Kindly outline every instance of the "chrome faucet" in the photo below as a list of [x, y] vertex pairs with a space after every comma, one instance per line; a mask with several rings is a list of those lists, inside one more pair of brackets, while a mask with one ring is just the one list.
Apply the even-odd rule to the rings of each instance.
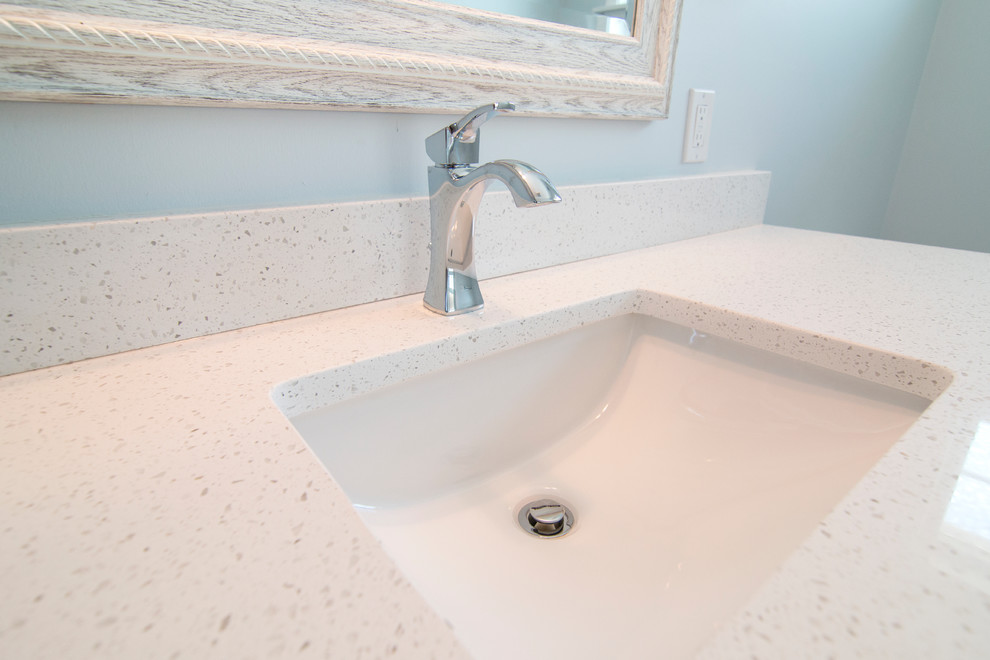
[[430, 270], [424, 297], [424, 305], [434, 312], [445, 315], [455, 315], [480, 309], [484, 304], [477, 279], [473, 256], [474, 222], [482, 198], [492, 180], [499, 180], [508, 188], [517, 207], [529, 207], [562, 201], [559, 194], [545, 175], [530, 165], [516, 160], [498, 160], [478, 166], [481, 125], [498, 114], [516, 109], [512, 103], [498, 102], [477, 108], [456, 122], [426, 138], [426, 151], [435, 164], [428, 168], [431, 219]]

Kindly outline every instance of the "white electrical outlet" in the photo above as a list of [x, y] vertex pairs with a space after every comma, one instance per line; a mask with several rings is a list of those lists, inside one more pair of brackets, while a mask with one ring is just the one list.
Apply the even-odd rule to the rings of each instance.
[[702, 162], [707, 159], [715, 96], [715, 91], [696, 89], [691, 88], [689, 94], [689, 104], [685, 132], [682, 161], [686, 163]]

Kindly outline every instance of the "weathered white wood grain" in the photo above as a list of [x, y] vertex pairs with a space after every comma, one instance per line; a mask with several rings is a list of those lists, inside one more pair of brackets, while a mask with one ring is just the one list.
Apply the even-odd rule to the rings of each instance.
[[532, 115], [655, 118], [666, 117], [680, 0], [645, 0], [641, 8], [639, 36], [632, 38], [444, 5], [430, 0], [195, 0], [16, 0], [0, 5], [0, 99], [122, 103], [296, 107], [451, 113], [499, 97], [515, 99], [521, 111]]

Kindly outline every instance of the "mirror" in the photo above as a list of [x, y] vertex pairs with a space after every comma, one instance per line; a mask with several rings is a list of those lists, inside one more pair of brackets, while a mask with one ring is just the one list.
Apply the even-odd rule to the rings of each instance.
[[514, 99], [521, 115], [646, 119], [666, 117], [681, 0], [642, 0], [633, 6], [633, 37], [423, 0], [12, 0], [0, 5], [0, 99], [170, 105], [217, 105], [454, 113], [500, 98]]
[[633, 34], [636, 0], [516, 0], [509, 2], [502, 0], [443, 0], [449, 4], [507, 14], [524, 18], [529, 18], [621, 35], [629, 36]]

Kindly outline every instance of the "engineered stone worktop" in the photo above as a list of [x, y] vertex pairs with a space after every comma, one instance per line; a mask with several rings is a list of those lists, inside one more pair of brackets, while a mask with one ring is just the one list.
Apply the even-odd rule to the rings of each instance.
[[[952, 382], [919, 420], [761, 589], [700, 651], [701, 657], [987, 657], [990, 649], [990, 464], [990, 402], [990, 255], [766, 226], [753, 227], [484, 281], [485, 313], [443, 318], [430, 314], [413, 295], [0, 378], [0, 558], [0, 656], [15, 658], [273, 658], [466, 658], [451, 631], [404, 580], [270, 398], [273, 387], [294, 378], [414, 347], [444, 363], [469, 358], [479, 344], [494, 349], [636, 308], [646, 293], [695, 303], [774, 324], [856, 347], [868, 368], [871, 347], [950, 370]], [[944, 523], [953, 493], [964, 493], [972, 523], [962, 535]], [[423, 365], [406, 364], [397, 378], [412, 374]], [[368, 385], [357, 380], [343, 385], [355, 393]]]

